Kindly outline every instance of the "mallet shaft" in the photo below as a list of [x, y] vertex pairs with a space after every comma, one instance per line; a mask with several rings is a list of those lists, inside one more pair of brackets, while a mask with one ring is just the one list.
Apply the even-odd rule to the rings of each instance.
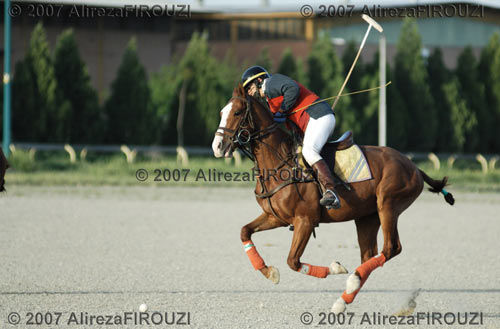
[[355, 65], [358, 59], [363, 48], [369, 33], [371, 29], [372, 25], [369, 25], [367, 30], [365, 34], [359, 49], [354, 60], [353, 64], [352, 64], [344, 82], [332, 106], [333, 111], [346, 85]]

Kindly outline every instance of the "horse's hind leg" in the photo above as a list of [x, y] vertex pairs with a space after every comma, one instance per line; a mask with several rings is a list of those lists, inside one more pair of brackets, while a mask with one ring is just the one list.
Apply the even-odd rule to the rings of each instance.
[[[395, 210], [391, 207], [387, 207], [380, 210], [378, 216], [379, 216], [384, 238], [384, 244], [382, 252], [376, 256], [376, 232], [374, 237], [375, 241], [375, 252], [362, 254], [362, 264], [357, 268], [355, 273], [348, 278], [346, 286], [346, 290], [342, 296], [343, 299], [347, 305], [352, 302], [359, 291], [368, 278], [371, 272], [377, 268], [383, 266], [385, 262], [399, 254], [402, 249], [397, 229], [397, 223], [400, 212]], [[368, 257], [371, 253], [372, 255]]]
[[312, 223], [307, 219], [299, 219], [294, 222], [294, 232], [292, 240], [292, 243], [288, 257], [287, 262], [290, 268], [301, 273], [319, 278], [324, 278], [329, 275], [334, 274], [343, 274], [348, 272], [343, 266], [336, 262], [333, 262], [329, 267], [317, 266], [299, 262], [304, 251], [314, 227]]
[[378, 253], [377, 241], [377, 237], [378, 231], [380, 227], [380, 220], [377, 212], [375, 214], [363, 217], [355, 220], [356, 227], [357, 229], [358, 241], [360, 248], [361, 259], [361, 263], [365, 262]]
[[259, 271], [267, 278], [276, 284], [279, 283], [280, 276], [279, 275], [279, 271], [275, 268], [271, 266], [266, 266], [264, 261], [257, 251], [256, 248], [251, 239], [252, 234], [259, 231], [263, 231], [279, 227], [285, 225], [273, 217], [265, 213], [263, 213], [253, 221], [242, 227], [241, 232], [241, 241], [243, 242], [244, 248], [254, 268]]
[[332, 308], [332, 312], [337, 313], [343, 312], [348, 304], [352, 302], [369, 275], [376, 267], [381, 266], [381, 260], [380, 255], [376, 256], [378, 251], [377, 244], [377, 235], [380, 225], [379, 215], [376, 213], [355, 220], [356, 225], [361, 256], [361, 261], [362, 265], [357, 268], [355, 273], [351, 274], [347, 280], [346, 289], [341, 297], [337, 299]]

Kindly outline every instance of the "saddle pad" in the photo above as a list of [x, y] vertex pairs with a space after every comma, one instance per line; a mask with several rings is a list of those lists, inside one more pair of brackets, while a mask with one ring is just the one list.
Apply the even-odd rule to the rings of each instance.
[[337, 151], [335, 154], [335, 162], [334, 171], [337, 176], [345, 182], [350, 183], [359, 182], [367, 180], [372, 179], [371, 171], [367, 162], [365, 156], [362, 151], [358, 145], [354, 144], [354, 145], [344, 150]]

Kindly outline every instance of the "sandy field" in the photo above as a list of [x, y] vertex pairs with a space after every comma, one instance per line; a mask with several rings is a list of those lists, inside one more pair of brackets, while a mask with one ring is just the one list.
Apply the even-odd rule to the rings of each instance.
[[[215, 328], [320, 328], [327, 327], [350, 328], [500, 328], [500, 194], [473, 194], [454, 192], [456, 205], [451, 207], [439, 196], [426, 192], [400, 217], [399, 232], [403, 248], [402, 253], [374, 272], [347, 311], [352, 313], [343, 318], [329, 315], [331, 306], [344, 290], [347, 275], [331, 276], [321, 280], [289, 270], [286, 260], [293, 233], [284, 228], [253, 234], [253, 240], [267, 264], [280, 268], [281, 284], [274, 285], [253, 269], [244, 252], [239, 236], [241, 227], [259, 215], [260, 211], [250, 188], [190, 187], [48, 187], [10, 186], [8, 193], [0, 195], [0, 328], [166, 328], [170, 327]], [[360, 259], [354, 222], [320, 225], [316, 239], [311, 239], [301, 261], [327, 267], [335, 258], [351, 272], [359, 265]], [[448, 322], [459, 313], [461, 321], [468, 314], [467, 324], [442, 324], [421, 320], [420, 324], [390, 324], [388, 317], [415, 302], [413, 315], [447, 314]], [[142, 303], [147, 304], [149, 321], [165, 321], [158, 325], [135, 324], [134, 319]], [[98, 321], [123, 321], [128, 316], [127, 324], [98, 324]], [[383, 236], [379, 231], [379, 247]]]

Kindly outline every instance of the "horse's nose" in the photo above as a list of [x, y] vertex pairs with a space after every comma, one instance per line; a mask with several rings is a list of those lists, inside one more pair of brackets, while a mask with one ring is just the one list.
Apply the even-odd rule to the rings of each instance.
[[213, 141], [212, 145], [212, 149], [214, 154], [214, 156], [219, 157], [221, 156], [222, 144], [222, 137], [220, 136], [216, 136]]

